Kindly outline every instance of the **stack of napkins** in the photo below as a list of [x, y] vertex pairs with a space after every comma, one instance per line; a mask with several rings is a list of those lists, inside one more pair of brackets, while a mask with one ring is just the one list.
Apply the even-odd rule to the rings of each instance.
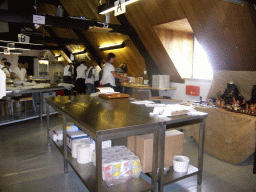
[[193, 106], [186, 106], [178, 104], [168, 104], [164, 106], [160, 106], [154, 107], [154, 109], [152, 113], [149, 114], [152, 115], [158, 115], [164, 117], [180, 115], [188, 114], [189, 112], [196, 111]]

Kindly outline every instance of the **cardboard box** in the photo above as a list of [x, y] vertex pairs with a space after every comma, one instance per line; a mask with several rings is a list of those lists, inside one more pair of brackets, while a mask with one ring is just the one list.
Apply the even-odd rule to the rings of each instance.
[[[142, 167], [142, 171], [143, 173], [147, 173], [152, 171], [153, 150], [153, 134], [146, 134], [148, 135], [144, 135], [128, 137], [128, 148], [132, 151], [140, 158]], [[171, 131], [166, 131], [165, 140], [165, 165], [172, 166], [173, 164], [173, 157], [177, 155], [181, 155], [183, 151], [184, 135], [185, 134], [181, 132], [176, 130], [169, 130]]]
[[50, 130], [50, 134], [49, 132], [51, 138], [52, 138], [53, 141], [58, 142], [59, 140], [63, 140], [63, 130]]
[[89, 139], [89, 136], [82, 131], [80, 130], [78, 131], [68, 131], [67, 134], [67, 145], [68, 149], [72, 152], [72, 141], [79, 139]]
[[152, 75], [152, 87], [155, 88], [169, 88], [170, 82], [170, 75]]

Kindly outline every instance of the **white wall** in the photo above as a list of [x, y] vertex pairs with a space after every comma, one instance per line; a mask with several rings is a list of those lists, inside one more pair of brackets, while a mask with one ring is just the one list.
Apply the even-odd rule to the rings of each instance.
[[[187, 103], [188, 101], [192, 102], [201, 100], [200, 99], [200, 97], [201, 95], [202, 99], [202, 100], [206, 100], [210, 89], [211, 87], [212, 81], [210, 80], [191, 79], [190, 79], [185, 79], [185, 83], [175, 83], [171, 82], [170, 87], [176, 87], [177, 89], [175, 90], [159, 91], [159, 95], [162, 96], [169, 96], [173, 99], [182, 100], [181, 104], [182, 103]], [[186, 94], [186, 85], [189, 85], [200, 86], [200, 91], [200, 96], [195, 96], [187, 95]]]

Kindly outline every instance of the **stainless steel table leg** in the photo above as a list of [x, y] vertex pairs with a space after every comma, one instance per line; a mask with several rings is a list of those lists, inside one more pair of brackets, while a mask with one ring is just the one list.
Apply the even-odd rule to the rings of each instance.
[[97, 186], [97, 192], [99, 192], [103, 191], [102, 186], [103, 188], [102, 172], [102, 136], [98, 135], [100, 136], [97, 136], [95, 150], [96, 148], [96, 170]]
[[203, 120], [200, 125], [200, 133], [199, 131], [200, 137], [199, 149], [198, 158], [198, 171], [199, 171], [197, 179], [198, 185], [201, 185], [202, 183], [203, 163], [204, 147], [205, 131], [205, 126], [206, 118], [203, 118]]
[[159, 169], [159, 173], [158, 190], [159, 192], [163, 192], [164, 180], [164, 161], [165, 149], [164, 151], [165, 147], [165, 137], [166, 125], [162, 125], [160, 126], [159, 135], [159, 164], [158, 164]]
[[66, 117], [64, 115], [63, 118], [63, 136], [64, 152], [64, 173], [68, 173], [68, 166], [67, 151], [67, 136], [66, 125], [67, 125], [66, 121]]
[[153, 156], [152, 171], [153, 175], [152, 173], [152, 184], [154, 187], [153, 191], [156, 192], [157, 190], [157, 176], [158, 160], [158, 152], [159, 136], [159, 128], [158, 128], [154, 131], [154, 135], [153, 150]]
[[50, 130], [49, 121], [50, 121], [49, 116], [49, 105], [50, 104], [46, 103], [46, 107], [47, 121], [47, 142], [49, 147], [50, 145], [50, 135], [49, 134]]
[[38, 94], [40, 95], [39, 98], [40, 99], [39, 110], [40, 122], [42, 122], [42, 114], [43, 100], [43, 93], [41, 92]]

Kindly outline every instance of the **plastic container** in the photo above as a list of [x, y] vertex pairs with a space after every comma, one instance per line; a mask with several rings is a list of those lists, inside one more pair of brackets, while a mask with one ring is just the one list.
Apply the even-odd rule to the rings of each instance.
[[179, 172], [187, 172], [188, 170], [188, 168], [190, 160], [188, 157], [184, 156], [176, 156], [174, 157], [173, 158], [173, 167], [174, 171]]

